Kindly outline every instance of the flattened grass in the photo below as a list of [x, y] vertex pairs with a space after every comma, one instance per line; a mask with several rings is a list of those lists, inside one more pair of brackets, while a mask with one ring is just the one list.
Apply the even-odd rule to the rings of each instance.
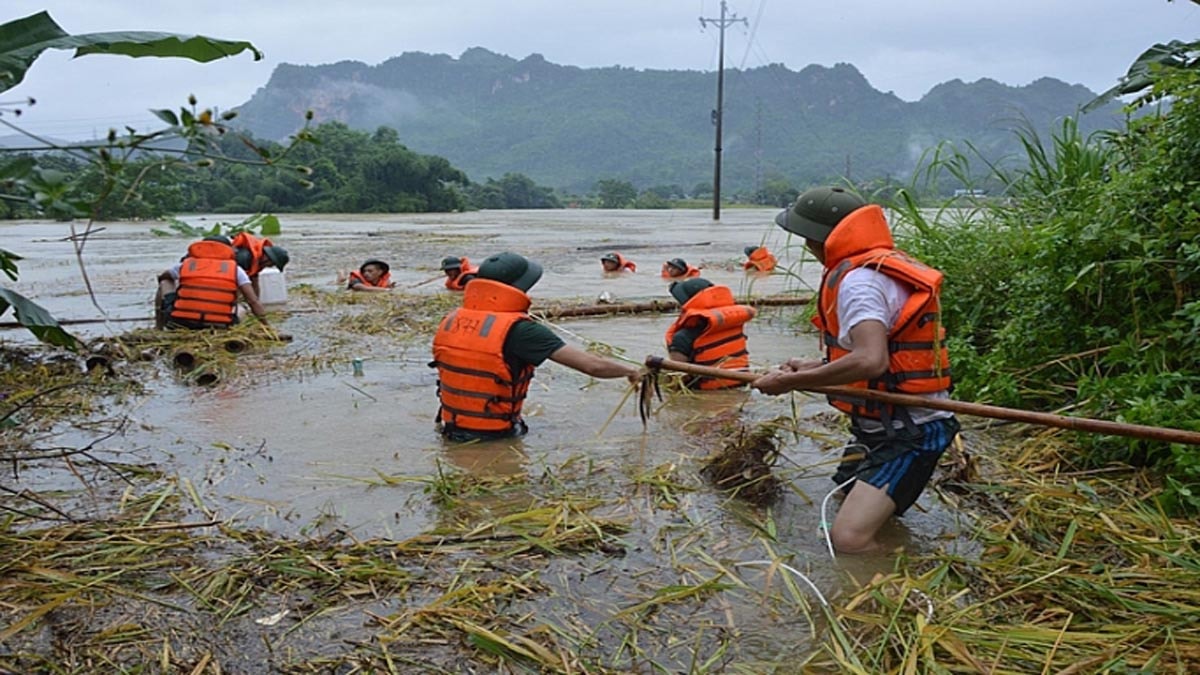
[[1070, 450], [1050, 436], [1032, 439], [995, 459], [991, 479], [979, 486], [978, 498], [963, 502], [978, 518], [976, 537], [983, 548], [979, 560], [941, 554], [899, 559], [896, 572], [871, 579], [841, 605], [837, 615], [856, 648], [848, 649], [831, 637], [809, 662], [812, 668], [865, 672], [1110, 673], [1139, 672], [1193, 673], [1200, 660], [1200, 525], [1189, 519], [1167, 517], [1155, 498], [1162, 492], [1146, 473], [1132, 470], [1073, 472], [1058, 460]]

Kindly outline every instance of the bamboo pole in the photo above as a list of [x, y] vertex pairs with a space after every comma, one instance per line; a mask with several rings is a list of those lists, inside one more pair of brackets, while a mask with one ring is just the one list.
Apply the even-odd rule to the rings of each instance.
[[[556, 307], [534, 308], [530, 312], [550, 318], [593, 316], [611, 314], [625, 314], [676, 311], [680, 305], [673, 300], [652, 300], [647, 302], [633, 303], [604, 304], [568, 307]], [[811, 303], [811, 296], [769, 296], [744, 300], [744, 304], [758, 307], [777, 306], [801, 306]]]
[[431, 283], [440, 279], [445, 279], [445, 274], [443, 272], [422, 281], [411, 284], [405, 287], [408, 288], [416, 288]]
[[[904, 406], [943, 410], [967, 415], [1012, 421], [1071, 430], [1183, 444], [1200, 445], [1200, 433], [1179, 429], [1130, 424], [1087, 418], [1074, 417], [944, 399], [932, 399], [915, 395], [839, 386], [805, 387], [804, 391], [853, 397]], [[763, 375], [759, 373], [723, 369], [680, 362], [649, 355], [644, 364], [651, 369], [662, 369], [751, 383]]]
[[711, 240], [706, 242], [670, 243], [636, 244], [635, 243], [621, 244], [611, 244], [583, 246], [576, 246], [575, 251], [614, 251], [631, 250], [653, 248], [671, 248], [708, 246], [712, 244]]

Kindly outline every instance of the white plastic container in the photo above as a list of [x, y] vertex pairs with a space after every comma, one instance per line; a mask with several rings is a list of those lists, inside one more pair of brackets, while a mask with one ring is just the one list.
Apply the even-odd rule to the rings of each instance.
[[258, 275], [259, 300], [265, 305], [281, 305], [287, 302], [286, 274], [275, 268], [265, 268]]

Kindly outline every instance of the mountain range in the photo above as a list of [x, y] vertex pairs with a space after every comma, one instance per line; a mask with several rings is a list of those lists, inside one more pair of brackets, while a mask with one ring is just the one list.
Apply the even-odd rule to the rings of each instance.
[[[416, 152], [443, 156], [477, 182], [519, 172], [546, 186], [588, 192], [600, 179], [621, 179], [640, 187], [712, 183], [715, 142], [716, 72], [643, 70], [624, 67], [584, 68], [550, 63], [537, 53], [520, 60], [476, 47], [457, 57], [411, 51], [373, 66], [351, 60], [317, 66], [281, 64], [251, 99], [238, 108], [237, 124], [259, 138], [281, 140], [297, 130], [310, 109], [316, 123], [337, 120], [357, 129], [396, 128], [402, 143]], [[968, 84], [958, 79], [939, 84], [914, 103], [875, 89], [853, 65], [841, 63], [828, 67], [813, 64], [795, 72], [780, 64], [724, 72], [722, 174], [725, 190], [752, 190], [774, 176], [796, 184], [811, 184], [842, 177], [861, 182], [878, 179], [907, 181], [922, 155], [946, 140], [963, 149], [968, 142], [990, 161], [1003, 161], [1021, 149], [1015, 128], [1033, 129], [1043, 138], [1097, 95], [1085, 87], [1046, 77], [1023, 86], [1009, 86], [986, 78]], [[1083, 133], [1120, 126], [1121, 106], [1114, 103], [1077, 118]]]

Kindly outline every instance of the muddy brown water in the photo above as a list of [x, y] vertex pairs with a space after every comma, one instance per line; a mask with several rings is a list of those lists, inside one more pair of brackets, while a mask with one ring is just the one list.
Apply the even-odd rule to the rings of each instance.
[[[165, 368], [145, 370], [145, 393], [113, 406], [107, 414], [130, 419], [124, 433], [102, 443], [107, 457], [159, 465], [171, 480], [195, 485], [207, 509], [217, 516], [290, 536], [314, 536], [341, 528], [357, 538], [406, 538], [434, 527], [441, 515], [425, 489], [441, 467], [541, 478], [577, 461], [592, 463], [631, 526], [616, 576], [571, 588], [571, 603], [602, 616], [611, 611], [613, 584], [637, 586], [648, 569], [670, 584], [673, 554], [663, 549], [664, 533], [703, 529], [713, 557], [736, 562], [770, 559], [758, 525], [768, 517], [704, 486], [682, 494], [670, 510], [654, 509], [650, 499], [630, 499], [639, 478], [665, 465], [695, 475], [699, 459], [715, 449], [713, 431], [726, 422], [750, 424], [796, 414], [810, 434], [787, 437], [779, 470], [790, 487], [768, 516], [775, 533], [769, 548], [806, 573], [832, 599], [849, 574], [859, 578], [891, 568], [892, 553], [831, 559], [819, 530], [820, 508], [843, 436], [823, 400], [803, 395], [772, 397], [745, 391], [669, 397], [643, 431], [632, 396], [614, 416], [628, 390], [625, 381], [599, 381], [549, 362], [538, 370], [525, 409], [531, 432], [520, 441], [463, 446], [445, 444], [432, 428], [437, 406], [428, 340], [395, 342], [384, 336], [358, 335], [332, 342], [312, 330], [322, 316], [296, 313], [274, 322], [295, 339], [271, 356], [297, 360], [322, 352], [330, 365], [308, 369], [283, 368], [206, 387], [190, 386]], [[399, 286], [412, 286], [435, 275], [445, 255], [467, 255], [475, 262], [502, 250], [518, 251], [543, 263], [546, 275], [531, 293], [536, 303], [554, 300], [593, 301], [603, 293], [620, 302], [669, 297], [658, 269], [667, 258], [682, 257], [741, 296], [807, 292], [819, 278], [819, 267], [772, 222], [774, 210], [726, 210], [717, 224], [706, 211], [530, 211], [416, 215], [282, 216], [283, 234], [272, 239], [292, 253], [286, 274], [289, 288], [348, 294], [333, 283], [336, 273], [373, 256], [388, 261]], [[149, 317], [155, 275], [181, 257], [189, 239], [154, 237], [151, 222], [99, 224], [84, 248], [85, 267], [100, 307], [109, 317]], [[7, 284], [65, 320], [101, 317], [85, 290], [66, 223], [24, 221], [0, 223], [0, 247], [21, 255], [19, 283]], [[569, 345], [594, 340], [640, 362], [647, 354], [660, 354], [670, 314], [554, 320]], [[812, 334], [798, 331], [800, 308], [765, 308], [747, 329], [753, 365], [763, 369], [793, 356], [814, 357], [818, 346]], [[889, 526], [886, 542], [912, 550], [962, 545], [956, 514], [927, 493], [907, 516]], [[745, 648], [765, 658], [804, 648], [809, 635], [750, 601], [728, 609], [743, 631]], [[765, 243], [779, 256], [783, 273], [753, 277], [740, 270], [744, 246]], [[598, 260], [608, 250], [620, 251], [639, 265], [635, 274], [603, 275]], [[140, 323], [72, 325], [71, 331], [88, 338], [119, 334]], [[25, 474], [22, 489], [71, 487], [71, 479]], [[409, 293], [446, 294], [439, 281], [410, 288]], [[10, 344], [30, 341], [25, 331], [5, 330], [0, 338]], [[198, 226], [237, 217], [193, 216], [183, 219]], [[81, 444], [94, 439], [82, 430], [63, 436]], [[746, 579], [761, 584], [762, 571], [747, 567]], [[363, 358], [363, 375], [353, 376], [350, 361]]]

